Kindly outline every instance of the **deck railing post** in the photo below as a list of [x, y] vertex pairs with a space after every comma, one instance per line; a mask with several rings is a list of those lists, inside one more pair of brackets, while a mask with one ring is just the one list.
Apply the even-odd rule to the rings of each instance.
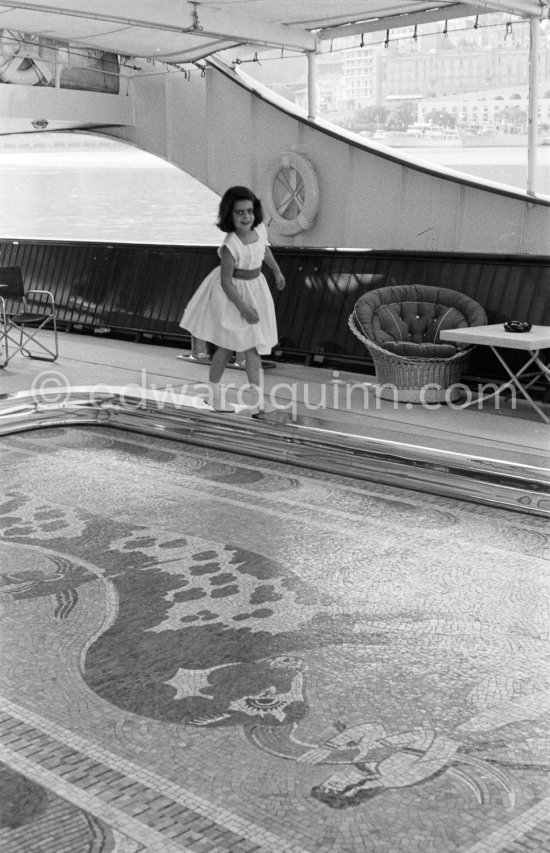
[[307, 51], [308, 75], [308, 119], [315, 120], [317, 116], [318, 112], [317, 74], [317, 51]]
[[529, 21], [530, 31], [529, 84], [528, 125], [528, 171], [526, 192], [535, 195], [535, 185], [537, 150], [538, 99], [538, 71], [540, 26], [539, 19], [532, 17]]

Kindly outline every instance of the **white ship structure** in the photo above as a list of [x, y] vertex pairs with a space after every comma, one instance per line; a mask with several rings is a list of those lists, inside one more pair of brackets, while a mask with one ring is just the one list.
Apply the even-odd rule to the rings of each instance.
[[[479, 6], [458, 2], [441, 9], [440, 0], [412, 0], [399, 9], [382, 0], [259, 0], [253, 4], [246, 0], [186, 2], [182, 0], [119, 0], [115, 7], [100, 0], [73, 0], [69, 9], [63, 0], [16, 0], [0, 7], [0, 134], [39, 133], [43, 131], [84, 130], [131, 144], [173, 163], [219, 194], [233, 183], [252, 185], [267, 203], [271, 241], [280, 245], [314, 247], [358, 247], [493, 253], [550, 254], [550, 198], [536, 193], [537, 99], [531, 99], [527, 143], [529, 163], [526, 191], [418, 162], [398, 151], [404, 136], [388, 134], [385, 139], [366, 139], [318, 118], [318, 56], [321, 46], [375, 32], [389, 32], [431, 21], [503, 12], [528, 19], [531, 39], [530, 92], [537, 92], [537, 56], [541, 24], [548, 16], [550, 0], [490, 0]], [[306, 55], [308, 68], [308, 110], [302, 110], [242, 73], [241, 63], [273, 47], [285, 54]], [[404, 137], [408, 147], [469, 145], [458, 132], [413, 127]]]
[[[525, 148], [528, 144], [528, 133], [513, 133], [489, 129], [476, 131], [460, 130], [459, 134], [462, 147], [521, 147]], [[546, 144], [547, 135], [539, 135], [537, 139], [537, 144], [540, 145]]]
[[[413, 149], [418, 148], [422, 149], [431, 148], [486, 148], [517, 147], [526, 148], [528, 144], [528, 134], [495, 130], [467, 130], [459, 127], [451, 128], [418, 122], [413, 124], [405, 131], [395, 131], [377, 132], [370, 137], [366, 137], [389, 147]], [[537, 145], [550, 145], [550, 137], [543, 134], [537, 138]]]
[[388, 131], [374, 134], [373, 139], [390, 147], [419, 148], [436, 147], [434, 148], [458, 147], [462, 146], [462, 139], [457, 129], [453, 129], [421, 122], [412, 124], [406, 131]]

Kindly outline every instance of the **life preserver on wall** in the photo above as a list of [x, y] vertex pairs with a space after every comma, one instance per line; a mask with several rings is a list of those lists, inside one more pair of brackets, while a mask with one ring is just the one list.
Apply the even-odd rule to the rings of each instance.
[[0, 32], [0, 82], [23, 85], [46, 85], [53, 79], [54, 71], [52, 65], [40, 57], [38, 44], [33, 44], [31, 40], [23, 34], [4, 30]]
[[285, 152], [278, 156], [266, 169], [265, 180], [266, 184], [262, 199], [267, 214], [266, 223], [280, 234], [289, 236], [311, 229], [319, 206], [319, 184], [317, 175], [312, 164], [305, 156], [292, 152]]

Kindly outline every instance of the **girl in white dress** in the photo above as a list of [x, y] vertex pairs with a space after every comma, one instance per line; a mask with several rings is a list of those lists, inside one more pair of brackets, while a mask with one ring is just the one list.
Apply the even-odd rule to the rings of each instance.
[[220, 382], [229, 358], [234, 351], [244, 352], [246, 371], [256, 410], [252, 416], [261, 417], [264, 413], [261, 355], [270, 353], [277, 342], [277, 329], [273, 300], [261, 268], [263, 261], [274, 271], [277, 290], [285, 289], [285, 279], [269, 247], [261, 203], [249, 188], [234, 185], [225, 192], [220, 203], [217, 226], [227, 234], [219, 250], [220, 264], [204, 280], [186, 307], [180, 326], [199, 339], [211, 342], [217, 347], [210, 364], [209, 379], [212, 389], [212, 406], [217, 411], [235, 411], [226, 404]]

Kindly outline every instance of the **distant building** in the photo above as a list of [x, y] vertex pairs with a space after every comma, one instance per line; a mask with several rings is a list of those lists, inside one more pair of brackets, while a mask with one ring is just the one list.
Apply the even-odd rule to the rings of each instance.
[[425, 53], [387, 55], [383, 62], [381, 91], [383, 99], [388, 95], [405, 94], [421, 92], [428, 97], [452, 96], [460, 93], [497, 87], [522, 86], [527, 85], [528, 65], [528, 50], [524, 48], [461, 47], [454, 48], [450, 46], [444, 50], [435, 50]]
[[[355, 112], [369, 106], [386, 105], [388, 97], [420, 94], [425, 98], [453, 100], [454, 95], [515, 87], [522, 93], [527, 85], [529, 46], [528, 25], [518, 23], [512, 24], [501, 15], [483, 16], [484, 28], [473, 29], [473, 18], [467, 30], [463, 20], [449, 22], [447, 36], [442, 31], [414, 38], [415, 32], [412, 28], [392, 31], [385, 46], [379, 42], [380, 35], [365, 37], [363, 46], [345, 52], [342, 68], [342, 96]], [[550, 36], [547, 29], [543, 29], [539, 55], [539, 67], [543, 90], [550, 85]]]
[[[417, 120], [423, 121], [430, 112], [444, 110], [453, 116], [457, 124], [484, 127], [502, 126], [502, 113], [508, 110], [516, 115], [527, 110], [529, 27], [525, 22], [511, 22], [510, 15], [480, 15], [480, 26], [475, 28], [475, 18], [455, 20], [439, 24], [425, 25], [430, 32], [415, 31], [412, 27], [392, 30], [386, 42], [383, 34], [375, 33], [337, 41], [338, 50], [319, 54], [317, 79], [319, 115], [346, 126], [352, 126], [355, 114], [366, 108], [378, 106], [391, 108], [408, 101], [417, 105]], [[250, 64], [247, 71], [305, 110], [308, 104], [306, 62], [301, 58]], [[550, 124], [550, 21], [547, 26], [542, 24], [539, 55], [539, 123]]]
[[380, 46], [366, 44], [363, 48], [352, 49], [345, 52], [344, 57], [342, 71], [343, 78], [341, 90], [342, 97], [353, 111], [357, 111], [369, 106], [380, 104], [383, 90], [382, 83], [382, 71], [383, 59]]
[[[517, 130], [525, 130], [528, 113], [528, 90], [526, 86], [504, 88], [479, 92], [471, 92], [452, 97], [422, 99], [418, 104], [418, 119], [424, 122], [432, 112], [445, 111], [453, 117], [458, 125], [484, 129], [513, 127]], [[550, 126], [550, 88], [541, 91], [537, 102], [538, 112], [538, 124]], [[523, 117], [525, 126], [521, 127], [521, 117]]]

